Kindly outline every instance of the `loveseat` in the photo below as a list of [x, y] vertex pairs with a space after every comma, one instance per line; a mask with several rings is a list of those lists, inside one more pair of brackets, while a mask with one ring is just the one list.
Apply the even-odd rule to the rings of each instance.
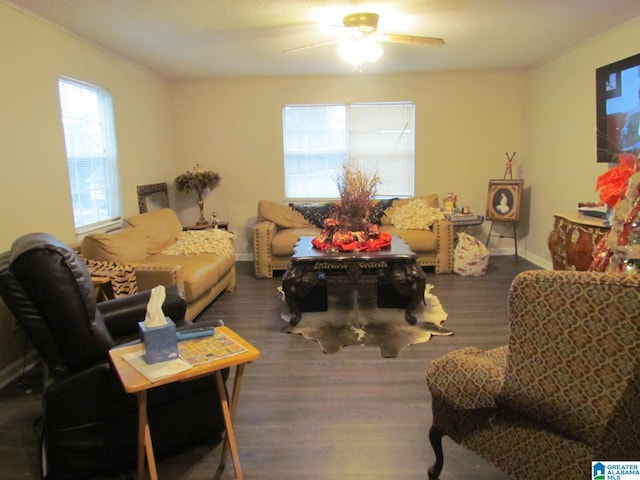
[[437, 460], [429, 470], [429, 479], [436, 480], [445, 465], [441, 439], [443, 434], [474, 452], [514, 479], [575, 479], [596, 478], [591, 471], [591, 461], [640, 459], [640, 325], [638, 309], [640, 302], [640, 276], [636, 274], [557, 271], [538, 270], [520, 273], [513, 281], [509, 294], [510, 331], [507, 345], [487, 350], [471, 347], [455, 350], [431, 362], [426, 372], [426, 380], [431, 393], [433, 421], [429, 436]]
[[[304, 216], [302, 208], [295, 209], [288, 204], [265, 200], [261, 200], [258, 205], [258, 220], [253, 229], [254, 265], [256, 278], [273, 278], [273, 271], [288, 269], [297, 239], [302, 236], [317, 236], [321, 231], [321, 218], [315, 219], [310, 215]], [[388, 201], [388, 208], [379, 211], [380, 231], [401, 237], [417, 255], [418, 264], [423, 267], [433, 267], [436, 273], [448, 273], [452, 271], [453, 263], [453, 228], [451, 222], [443, 218], [435, 221], [429, 226], [419, 219], [414, 228], [403, 228], [394, 224], [392, 219], [402, 216], [407, 217], [407, 209], [418, 207], [414, 212], [427, 209], [439, 209], [438, 195], [432, 194], [422, 197]]]
[[110, 233], [96, 233], [87, 235], [81, 243], [80, 252], [87, 260], [112, 262], [116, 265], [129, 265], [133, 267], [137, 291], [147, 291], [158, 285], [178, 285], [184, 294], [187, 305], [185, 320], [191, 321], [223, 291], [234, 291], [236, 282], [235, 253], [233, 241], [234, 235], [223, 230], [184, 231], [179, 219], [173, 210], [166, 208], [130, 217], [123, 220], [123, 228]]

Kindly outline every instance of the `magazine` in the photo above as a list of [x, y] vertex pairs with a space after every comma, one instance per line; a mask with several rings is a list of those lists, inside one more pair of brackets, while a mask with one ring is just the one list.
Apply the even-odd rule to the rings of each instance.
[[189, 339], [178, 342], [178, 349], [180, 357], [191, 365], [198, 365], [242, 353], [247, 351], [247, 349], [224, 333], [217, 330], [215, 334], [211, 336], [202, 337]]

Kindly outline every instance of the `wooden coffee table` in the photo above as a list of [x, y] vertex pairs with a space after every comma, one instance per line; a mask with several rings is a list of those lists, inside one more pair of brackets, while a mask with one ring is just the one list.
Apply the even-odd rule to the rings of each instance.
[[[417, 256], [399, 236], [392, 236], [391, 247], [379, 251], [335, 252], [322, 251], [313, 247], [311, 241], [313, 237], [307, 236], [299, 239], [295, 247], [290, 266], [282, 277], [283, 288], [286, 302], [294, 315], [290, 324], [295, 325], [300, 322], [303, 310], [301, 306], [307, 296], [330, 275], [341, 275], [346, 277], [347, 283], [357, 283], [366, 274], [376, 274], [378, 285], [385, 284], [401, 304], [405, 304], [405, 320], [413, 326], [417, 321], [412, 311], [423, 301], [426, 284], [426, 275], [417, 263]], [[379, 293], [378, 298], [378, 306], [383, 307], [381, 300]], [[326, 290], [322, 294], [326, 296]]]

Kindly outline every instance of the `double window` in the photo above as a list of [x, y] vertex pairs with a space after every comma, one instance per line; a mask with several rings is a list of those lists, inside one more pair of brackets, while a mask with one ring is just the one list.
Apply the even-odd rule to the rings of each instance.
[[58, 82], [60, 104], [66, 151], [75, 227], [78, 233], [101, 227], [120, 219], [119, 189], [116, 142], [111, 95], [104, 88], [67, 78], [60, 78]]
[[290, 105], [283, 108], [283, 136], [284, 152], [285, 196], [290, 199], [326, 199], [339, 197], [336, 182], [344, 161], [350, 159], [369, 172], [378, 174], [382, 182], [377, 189], [377, 198], [414, 196], [414, 128], [415, 106], [408, 102], [390, 103], [365, 103], [346, 105]]

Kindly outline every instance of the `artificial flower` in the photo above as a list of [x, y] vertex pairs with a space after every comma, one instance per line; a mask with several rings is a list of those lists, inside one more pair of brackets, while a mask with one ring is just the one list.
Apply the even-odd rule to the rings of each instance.
[[635, 173], [640, 171], [640, 164], [639, 159], [632, 154], [626, 153], [622, 153], [618, 155], [619, 161], [618, 165], [609, 169], [597, 178], [596, 190], [600, 192], [600, 200], [612, 208], [624, 197], [630, 177]]

